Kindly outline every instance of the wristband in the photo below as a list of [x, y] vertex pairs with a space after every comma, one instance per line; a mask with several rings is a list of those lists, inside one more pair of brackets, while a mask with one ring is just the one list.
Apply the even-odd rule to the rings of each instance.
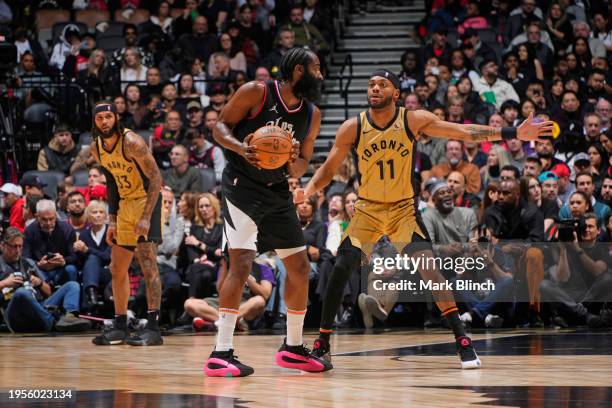
[[513, 127], [502, 127], [501, 132], [502, 140], [506, 140], [515, 139], [517, 138], [517, 129]]

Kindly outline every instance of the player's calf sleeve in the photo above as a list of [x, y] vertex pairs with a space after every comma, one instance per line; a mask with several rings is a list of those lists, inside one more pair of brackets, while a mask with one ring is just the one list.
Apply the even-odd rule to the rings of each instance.
[[458, 310], [456, 307], [454, 307], [442, 312], [442, 314], [447, 320], [456, 338], [465, 336], [465, 329], [462, 321], [460, 320]]
[[346, 239], [339, 248], [334, 267], [324, 295], [321, 324], [321, 334], [326, 335], [328, 340], [335, 316], [339, 307], [342, 302], [344, 289], [352, 273], [359, 268], [361, 260], [361, 251], [357, 248], [350, 244], [350, 240]]

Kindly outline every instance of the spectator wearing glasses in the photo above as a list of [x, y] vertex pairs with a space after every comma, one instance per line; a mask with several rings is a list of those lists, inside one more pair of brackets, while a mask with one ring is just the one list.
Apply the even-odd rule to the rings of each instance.
[[[77, 317], [80, 309], [79, 304], [80, 290], [78, 282], [68, 282], [53, 294], [51, 286], [46, 282], [44, 274], [38, 269], [33, 261], [23, 256], [24, 244], [24, 236], [20, 231], [14, 228], [7, 228], [2, 243], [2, 255], [0, 259], [0, 285], [3, 295], [0, 301], [5, 310], [4, 314], [6, 322], [11, 330], [15, 332], [29, 332], [50, 331], [54, 329], [58, 331], [84, 331], [90, 329], [90, 323], [86, 320]], [[48, 311], [48, 307], [58, 308], [62, 307], [66, 312], [57, 322], [52, 314]]]

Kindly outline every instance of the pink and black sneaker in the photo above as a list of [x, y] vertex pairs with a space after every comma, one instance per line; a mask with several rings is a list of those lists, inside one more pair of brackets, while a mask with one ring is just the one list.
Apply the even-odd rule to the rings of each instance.
[[303, 345], [297, 346], [290, 346], [286, 344], [286, 338], [285, 340], [275, 356], [277, 365], [286, 368], [295, 369], [308, 372], [322, 372], [327, 371], [333, 368], [331, 363], [322, 358], [316, 356], [307, 348]]
[[477, 369], [481, 367], [481, 362], [473, 346], [470, 338], [466, 336], [462, 336], [457, 338], [456, 337], [456, 341], [457, 351], [461, 360], [461, 369]]
[[231, 349], [227, 351], [213, 351], [204, 366], [204, 371], [207, 376], [214, 377], [244, 377], [253, 374], [254, 370], [252, 367], [245, 365], [238, 361], [237, 357], [233, 355], [234, 350]]

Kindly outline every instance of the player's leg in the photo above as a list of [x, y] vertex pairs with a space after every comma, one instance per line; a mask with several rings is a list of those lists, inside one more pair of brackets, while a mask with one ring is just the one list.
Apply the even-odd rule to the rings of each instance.
[[323, 303], [319, 337], [314, 343], [313, 352], [314, 355], [325, 360], [331, 365], [331, 355], [329, 343], [335, 316], [342, 302], [344, 290], [349, 280], [352, 273], [360, 267], [362, 254], [361, 250], [352, 244], [350, 238], [346, 237], [340, 244], [332, 272], [323, 296]]
[[[442, 316], [445, 317], [454, 334], [456, 342], [457, 350], [461, 360], [461, 367], [465, 369], [480, 368], [481, 362], [475, 351], [470, 338], [466, 336], [464, 326], [460, 319], [452, 290], [446, 288], [444, 284], [446, 280], [440, 272], [438, 271], [433, 262], [425, 262], [425, 265], [418, 270], [423, 281], [430, 281], [445, 289], [432, 291], [435, 301], [438, 307], [442, 312]], [[428, 259], [432, 260], [434, 257], [433, 251], [427, 247], [431, 247], [427, 238], [424, 227], [419, 226], [418, 231], [424, 234], [414, 231], [412, 241], [415, 246], [411, 247], [407, 246], [404, 253], [414, 258]]]
[[115, 321], [112, 329], [103, 331], [103, 333], [92, 340], [95, 345], [108, 345], [123, 344], [128, 337], [127, 316], [127, 311], [130, 291], [128, 271], [134, 253], [131, 249], [122, 247], [114, 244], [111, 251], [111, 262], [109, 266], [112, 278], [113, 299], [115, 311]]
[[163, 340], [160, 332], [159, 323], [159, 319], [161, 299], [161, 282], [156, 259], [157, 255], [157, 244], [154, 242], [138, 242], [136, 249], [135, 254], [144, 276], [147, 300], [147, 326], [136, 334], [128, 339], [125, 343], [135, 346], [146, 346], [163, 345]]
[[302, 336], [304, 319], [307, 309], [310, 266], [304, 245], [296, 248], [286, 249], [277, 249], [276, 251], [286, 268], [287, 274], [285, 285], [285, 301], [287, 308], [287, 336], [284, 343], [276, 354], [276, 361], [279, 366], [311, 372], [320, 372], [332, 369], [331, 364], [324, 360], [312, 355], [308, 349], [304, 347]]
[[205, 365], [204, 370], [207, 376], [237, 377], [250, 375], [254, 372], [252, 368], [239, 362], [233, 355], [233, 337], [236, 324], [239, 314], [239, 308], [244, 286], [252, 268], [252, 264], [256, 255], [256, 243], [258, 239], [258, 228], [252, 218], [226, 198], [224, 202], [224, 237], [227, 242], [229, 257], [229, 268], [224, 277], [220, 272], [221, 285], [219, 289], [219, 319], [217, 324], [218, 330], [215, 347]]

